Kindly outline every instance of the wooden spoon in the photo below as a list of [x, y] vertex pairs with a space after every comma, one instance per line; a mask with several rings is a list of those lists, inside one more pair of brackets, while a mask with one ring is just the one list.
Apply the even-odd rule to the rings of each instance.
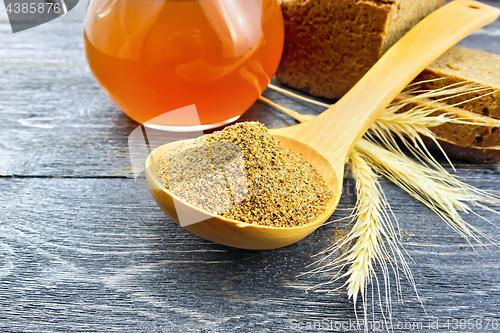
[[310, 121], [294, 126], [270, 131], [273, 136], [281, 142], [283, 146], [295, 152], [302, 154], [304, 158], [317, 168], [334, 195], [323, 214], [307, 225], [289, 228], [272, 227], [249, 224], [217, 216], [211, 216], [191, 205], [181, 201], [161, 185], [156, 174], [155, 162], [168, 151], [178, 146], [176, 142], [159, 147], [150, 154], [147, 163], [146, 175], [150, 190], [160, 208], [179, 224], [179, 220], [175, 207], [182, 207], [183, 214], [206, 215], [207, 219], [201, 222], [185, 226], [187, 230], [199, 236], [212, 241], [234, 247], [248, 249], [272, 249], [289, 245], [305, 237], [325, 222], [335, 210], [340, 198], [342, 187], [344, 166], [349, 153], [356, 143], [380, 114], [399, 93], [427, 66], [457, 42], [474, 31], [496, 20], [500, 14], [500, 10], [474, 1], [464, 0], [455, 0], [439, 9], [420, 22], [388, 51], [371, 69], [344, 97], [323, 113]]

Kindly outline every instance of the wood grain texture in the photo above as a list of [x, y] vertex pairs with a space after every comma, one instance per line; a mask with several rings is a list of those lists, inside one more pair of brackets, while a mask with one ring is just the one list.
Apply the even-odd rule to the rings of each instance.
[[[344, 292], [325, 294], [325, 288], [305, 294], [304, 289], [324, 281], [328, 277], [297, 278], [312, 261], [310, 255], [318, 252], [331, 242], [345, 225], [324, 227], [302, 241], [286, 248], [270, 251], [248, 251], [232, 249], [205, 241], [183, 230], [167, 219], [151, 200], [147, 191], [136, 186], [132, 180], [111, 179], [24, 179], [7, 178], [0, 180], [2, 190], [0, 200], [6, 204], [7, 212], [0, 219], [0, 277], [0, 326], [6, 331], [100, 331], [116, 328], [131, 331], [162, 330], [176, 332], [182, 327], [195, 331], [215, 332], [226, 331], [287, 331], [288, 320], [356, 319]], [[500, 290], [499, 249], [474, 253], [466, 243], [430, 212], [392, 185], [383, 182], [389, 198], [400, 197], [401, 204], [392, 206], [405, 232], [404, 243], [415, 261], [412, 267], [420, 294], [428, 313], [440, 318], [481, 318], [497, 316]], [[402, 321], [429, 320], [406, 283], [402, 280], [406, 304], [395, 304], [394, 317]], [[347, 182], [344, 195], [333, 219], [345, 217], [355, 201], [352, 182]], [[499, 230], [469, 218], [496, 237], [500, 236]], [[496, 179], [497, 175], [489, 175], [482, 182]]]
[[[306, 293], [304, 289], [326, 281], [326, 276], [298, 277], [313, 260], [310, 256], [324, 249], [349, 228], [344, 222], [326, 225], [299, 243], [274, 251], [246, 251], [233, 249], [205, 241], [178, 227], [161, 212], [145, 189], [137, 185], [132, 178], [127, 147], [128, 136], [137, 125], [121, 113], [98, 88], [85, 63], [82, 39], [82, 20], [85, 4], [82, 0], [75, 10], [63, 18], [18, 34], [12, 34], [5, 18], [5, 12], [0, 12], [0, 204], [0, 332], [101, 332], [114, 330], [132, 332], [289, 332], [292, 320], [303, 322], [355, 319], [352, 301], [348, 301], [343, 290], [329, 294], [324, 291], [341, 287], [341, 282]], [[414, 260], [411, 267], [427, 315], [406, 282], [402, 280], [405, 303], [393, 303], [394, 322], [428, 322], [437, 318], [443, 323], [447, 319], [500, 319], [500, 261], [498, 248], [476, 252], [434, 214], [389, 182], [383, 181], [383, 187], [402, 228], [406, 248]], [[500, 187], [499, 166], [458, 163], [456, 173], [478, 188], [496, 190]], [[500, 53], [500, 25], [498, 21], [463, 41], [463, 45]], [[274, 128], [295, 124], [293, 120], [258, 102], [244, 115], [244, 119], [259, 119]], [[264, 96], [302, 113], [319, 113], [324, 110], [268, 90]], [[339, 207], [330, 220], [346, 217], [355, 202], [353, 182], [347, 177]], [[465, 220], [499, 240], [500, 230], [479, 217], [469, 214]], [[500, 226], [500, 220], [497, 214], [480, 209], [482, 215]], [[438, 332], [466, 332], [471, 330], [449, 328]], [[435, 330], [424, 328], [416, 332], [430, 332]], [[498, 7], [498, 1], [484, 1]], [[496, 332], [489, 328], [475, 331]]]

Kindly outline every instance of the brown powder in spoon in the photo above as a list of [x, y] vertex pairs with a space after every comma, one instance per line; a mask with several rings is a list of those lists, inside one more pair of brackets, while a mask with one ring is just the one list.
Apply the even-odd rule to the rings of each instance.
[[201, 137], [170, 152], [161, 158], [157, 166], [157, 173], [162, 184], [180, 198], [213, 214], [252, 224], [279, 227], [290, 227], [303, 225], [315, 220], [324, 210], [332, 195], [326, 186], [325, 181], [314, 168], [299, 155], [281, 146], [279, 142], [270, 135], [265, 126], [257, 122], [245, 122], [227, 127], [223, 130]]

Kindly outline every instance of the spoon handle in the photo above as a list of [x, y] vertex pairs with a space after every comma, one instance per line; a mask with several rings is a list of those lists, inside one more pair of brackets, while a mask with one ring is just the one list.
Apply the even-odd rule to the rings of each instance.
[[320, 152], [332, 163], [344, 163], [350, 151], [379, 115], [402, 90], [422, 71], [431, 63], [447, 50], [459, 41], [476, 30], [494, 21], [500, 14], [500, 10], [475, 1], [463, 0], [455, 0], [437, 10], [419, 23], [393, 46], [344, 97], [323, 113], [311, 121], [291, 127], [279, 131], [285, 136], [293, 138], [306, 143]]

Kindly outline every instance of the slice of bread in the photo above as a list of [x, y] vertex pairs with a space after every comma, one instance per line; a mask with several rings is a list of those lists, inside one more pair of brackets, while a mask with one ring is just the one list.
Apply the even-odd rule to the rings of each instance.
[[433, 110], [432, 116], [444, 114], [451, 118], [459, 119], [467, 123], [445, 123], [439, 126], [429, 128], [436, 138], [461, 147], [476, 148], [482, 148], [486, 149], [493, 147], [500, 146], [500, 120], [485, 116], [443, 103], [434, 101], [429, 99], [416, 99], [411, 95], [403, 93], [399, 95], [395, 101], [412, 100], [412, 102], [403, 107], [399, 112], [404, 112], [416, 107]]
[[[456, 123], [446, 123], [435, 127], [429, 128], [443, 149], [450, 158], [464, 160], [475, 163], [490, 163], [500, 161], [500, 120], [475, 113], [459, 107], [454, 107], [447, 104], [427, 99], [421, 99], [415, 100], [410, 94], [402, 93], [396, 98], [396, 102], [412, 99], [412, 102], [403, 107], [399, 112], [405, 112], [415, 107], [429, 109], [434, 111], [432, 115], [437, 116], [442, 114], [467, 122], [462, 124]], [[433, 140], [423, 137], [426, 146], [433, 151], [441, 152]]]
[[377, 61], [392, 45], [423, 18], [442, 5], [444, 0], [280, 0], [285, 22], [285, 47], [281, 63], [275, 77], [284, 84], [312, 95], [330, 98], [339, 98], [345, 94]]
[[[432, 108], [438, 108], [437, 114], [444, 112], [451, 116], [460, 118], [478, 125], [448, 123], [431, 129], [447, 154], [451, 157], [477, 163], [500, 162], [500, 56], [495, 54], [467, 48], [460, 46], [454, 46], [433, 63], [416, 78], [414, 82], [419, 82], [410, 89], [435, 90], [455, 84], [470, 84], [477, 88], [474, 92], [460, 95], [446, 100], [446, 105], [430, 101], [421, 101]], [[428, 146], [436, 150], [435, 144], [429, 141]], [[404, 93], [398, 98], [405, 98]], [[448, 105], [457, 105], [460, 107], [453, 107]]]
[[[461, 108], [480, 114], [498, 119], [500, 119], [500, 56], [495, 54], [489, 53], [460, 46], [454, 46], [433, 63], [416, 78], [414, 82], [424, 81], [425, 83], [420, 84], [415, 88], [428, 90], [439, 89], [443, 87], [458, 83], [470, 83], [485, 90], [454, 97], [446, 102], [452, 104], [466, 102], [460, 105]], [[485, 96], [485, 91], [493, 91], [497, 92]]]
[[[441, 147], [450, 158], [463, 160], [475, 163], [491, 163], [500, 161], [500, 120], [475, 113], [464, 109], [460, 107], [454, 107], [444, 103], [438, 102], [428, 99], [413, 100], [398, 112], [404, 112], [409, 110], [414, 107], [426, 108], [434, 111], [432, 115], [446, 114], [447, 116], [465, 121], [468, 124], [447, 123], [434, 127], [430, 128]], [[425, 143], [428, 148], [437, 152], [441, 151], [434, 141], [428, 138], [423, 137]], [[396, 98], [396, 102], [411, 99], [412, 95], [406, 93], [402, 93]]]

